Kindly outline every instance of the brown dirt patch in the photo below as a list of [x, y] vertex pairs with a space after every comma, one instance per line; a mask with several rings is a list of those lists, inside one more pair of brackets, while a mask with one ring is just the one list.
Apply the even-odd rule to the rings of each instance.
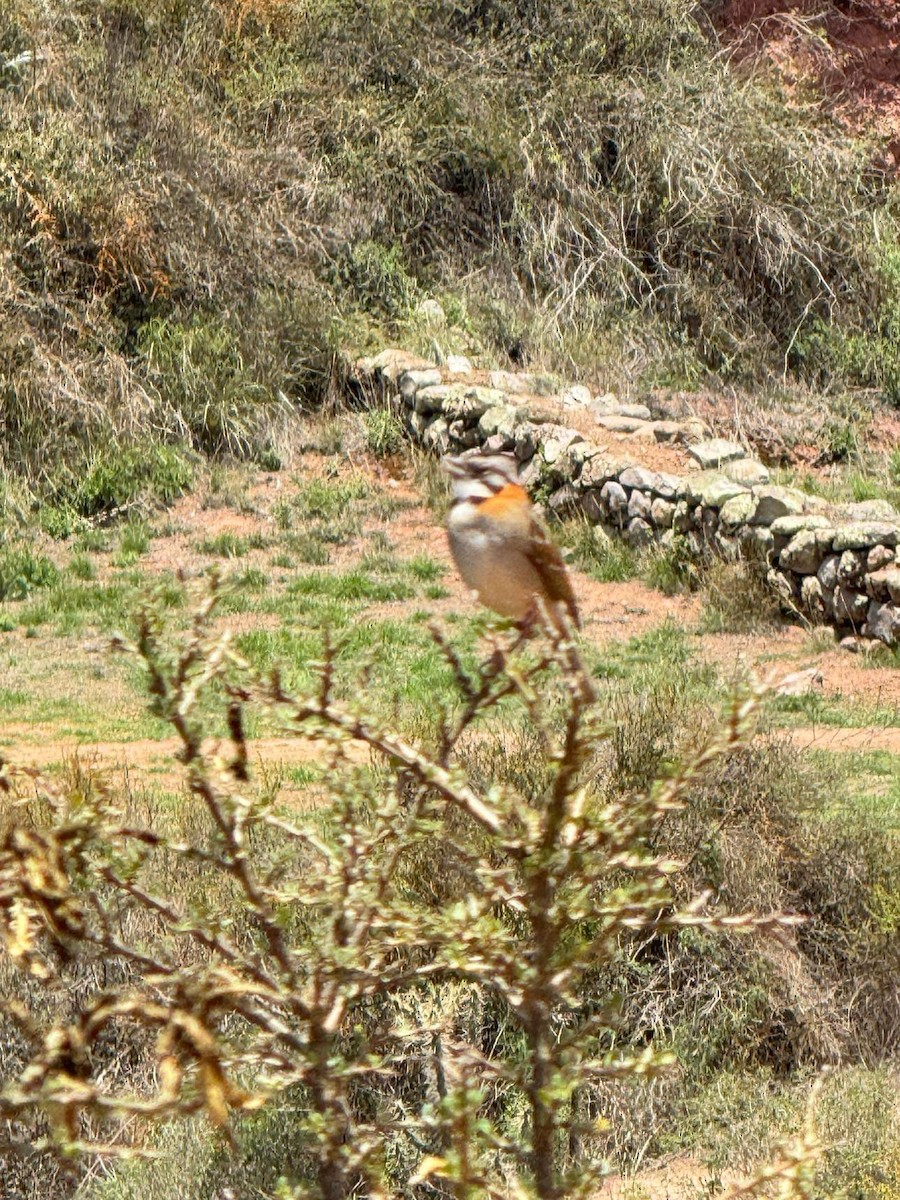
[[881, 751], [893, 754], [900, 754], [900, 727], [867, 726], [853, 728], [841, 727], [810, 726], [792, 729], [787, 734], [794, 745], [801, 750], [826, 751], [832, 753], [847, 753]]
[[830, 97], [837, 114], [853, 132], [874, 131], [885, 140], [877, 165], [894, 174], [900, 169], [900, 7], [895, 0], [743, 0], [727, 0], [717, 14], [718, 31], [737, 59], [764, 59], [772, 64], [790, 88], [811, 83]]
[[702, 1195], [706, 1195], [709, 1183], [714, 1180], [718, 1189], [741, 1183], [741, 1178], [732, 1171], [714, 1172], [691, 1156], [676, 1156], [663, 1165], [641, 1172], [632, 1177], [612, 1176], [605, 1180], [597, 1195], [597, 1200], [693, 1200]]

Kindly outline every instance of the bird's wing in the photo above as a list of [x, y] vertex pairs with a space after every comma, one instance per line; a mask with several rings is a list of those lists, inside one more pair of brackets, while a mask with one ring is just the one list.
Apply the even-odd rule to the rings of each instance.
[[580, 629], [580, 619], [574, 594], [568, 572], [559, 550], [551, 540], [543, 526], [537, 518], [532, 515], [532, 526], [526, 554], [540, 577], [546, 593], [552, 602], [561, 603], [565, 606], [576, 629]]

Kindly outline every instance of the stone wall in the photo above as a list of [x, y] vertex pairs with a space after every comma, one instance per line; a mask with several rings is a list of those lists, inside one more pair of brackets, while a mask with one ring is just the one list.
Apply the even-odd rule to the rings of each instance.
[[[848, 633], [848, 649], [865, 637], [893, 645], [900, 642], [900, 562], [895, 561], [900, 534], [900, 514], [882, 500], [836, 506], [797, 490], [770, 484], [767, 468], [747, 456], [740, 445], [706, 437], [702, 422], [654, 421], [645, 406], [617, 404], [614, 397], [594, 397], [580, 385], [541, 396], [541, 380], [529, 375], [476, 372], [465, 359], [452, 359], [442, 368], [394, 349], [356, 365], [349, 384], [359, 393], [381, 397], [393, 406], [413, 441], [441, 455], [475, 449], [515, 454], [523, 483], [545, 496], [548, 510], [558, 514], [580, 514], [637, 547], [680, 539], [697, 559], [710, 555], [753, 557], [762, 563], [786, 610]], [[612, 456], [583, 433], [565, 423], [567, 413], [580, 426], [683, 443], [694, 468], [679, 475], [650, 470], [629, 458]]]

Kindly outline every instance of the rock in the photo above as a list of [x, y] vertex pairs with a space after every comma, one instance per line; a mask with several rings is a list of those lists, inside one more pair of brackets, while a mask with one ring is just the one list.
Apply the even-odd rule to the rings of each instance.
[[790, 570], [798, 574], [817, 574], [824, 556], [831, 547], [831, 530], [804, 529], [797, 532], [779, 555], [779, 566], [784, 570]]
[[606, 516], [607, 512], [602, 503], [600, 490], [596, 488], [591, 488], [581, 493], [581, 506], [587, 520], [594, 524], [602, 521]]
[[516, 427], [515, 434], [515, 456], [520, 463], [529, 460], [536, 454], [537, 445], [537, 430], [530, 422], [523, 422]]
[[518, 412], [513, 406], [501, 404], [486, 409], [478, 419], [478, 430], [484, 439], [498, 432], [504, 425], [509, 432], [514, 429], [518, 419]]
[[693, 528], [694, 521], [691, 508], [687, 501], [683, 499], [677, 502], [674, 509], [673, 518], [673, 528], [678, 533], [686, 533]]
[[722, 506], [719, 513], [720, 522], [727, 529], [734, 530], [743, 525], [748, 524], [757, 504], [751, 492], [744, 492], [729, 499]]
[[547, 502], [549, 510], [557, 515], [581, 509], [581, 493], [572, 483], [566, 483], [551, 494]]
[[748, 458], [743, 458], [727, 463], [722, 467], [722, 471], [725, 476], [735, 482], [751, 487], [768, 483], [770, 476], [768, 469], [756, 460]]
[[421, 387], [440, 386], [442, 379], [440, 371], [435, 368], [405, 370], [399, 379], [399, 391], [405, 402], [412, 408], [417, 390]]
[[600, 454], [596, 454], [587, 458], [580, 474], [580, 479], [582, 486], [587, 487], [595, 486], [602, 487], [607, 481], [616, 480], [622, 469], [622, 465]]
[[580, 384], [574, 384], [565, 389], [562, 394], [561, 399], [564, 408], [577, 409], [586, 407], [592, 403], [592, 397], [588, 388]]
[[491, 408], [504, 405], [506, 397], [502, 392], [487, 388], [462, 384], [450, 385], [449, 391], [442, 405], [442, 412], [450, 419], [462, 419], [474, 422], [478, 420]]
[[564, 459], [567, 451], [576, 444], [585, 441], [583, 437], [575, 431], [554, 427], [554, 433], [542, 438], [539, 448], [541, 456], [547, 466], [554, 466], [561, 470], [567, 468]]
[[768, 561], [774, 549], [774, 538], [769, 529], [764, 526], [743, 525], [737, 532], [737, 540], [747, 557]]
[[878, 545], [871, 548], [868, 552], [866, 566], [867, 571], [877, 571], [891, 564], [895, 561], [895, 552], [884, 546]]
[[591, 402], [590, 409], [596, 418], [611, 416], [628, 418], [648, 422], [653, 418], [649, 408], [645, 405], [638, 403], [621, 402], [614, 394], [609, 393]]
[[704, 469], [710, 469], [735, 460], [745, 458], [747, 454], [739, 444], [716, 438], [696, 443], [688, 448], [688, 452], [700, 465]]
[[[648, 422], [641, 419], [613, 414], [597, 416], [596, 420], [598, 425], [612, 432], [629, 434], [648, 429]], [[650, 435], [652, 437], [652, 430], [648, 430]]]
[[452, 392], [451, 386], [443, 384], [419, 386], [412, 395], [412, 405], [416, 412], [427, 414], [442, 412], [445, 401]]
[[688, 427], [682, 423], [670, 420], [655, 420], [649, 426], [656, 441], [660, 443], [666, 443], [670, 442], [679, 443], [686, 441], [689, 434]]
[[440, 455], [446, 454], [450, 448], [450, 439], [448, 422], [444, 417], [440, 416], [430, 421], [422, 436], [422, 442], [425, 447], [433, 450]]
[[801, 603], [807, 611], [820, 617], [824, 617], [826, 610], [821, 586], [815, 575], [806, 575], [801, 582], [800, 593]]
[[900, 609], [891, 604], [874, 601], [868, 607], [867, 619], [862, 631], [867, 636], [878, 640], [890, 646], [895, 645], [900, 639]]
[[620, 473], [619, 481], [622, 486], [629, 488], [638, 488], [652, 493], [666, 499], [670, 499], [674, 497], [676, 489], [680, 481], [676, 477], [653, 471], [643, 467], [636, 466], [627, 468]]
[[768, 584], [779, 597], [783, 603], [792, 608], [794, 604], [794, 594], [793, 587], [789, 579], [779, 570], [772, 568], [767, 571], [766, 578]]
[[[424, 358], [396, 348], [387, 348], [374, 357], [361, 360], [357, 366], [358, 372], [362, 375], [371, 375], [395, 388], [401, 377], [406, 373], [414, 371], [435, 371], [434, 365]], [[440, 382], [440, 376], [438, 371], [438, 378], [435, 382]]]
[[407, 412], [404, 417], [403, 422], [405, 428], [415, 441], [420, 442], [428, 425], [428, 419], [424, 414], [413, 412]]
[[451, 441], [466, 449], [473, 448], [481, 444], [481, 437], [476, 427], [469, 427], [463, 419], [457, 419], [450, 422], [449, 427], [449, 434]]
[[889, 600], [900, 604], [900, 567], [892, 564], [873, 572], [869, 572], [865, 578], [866, 591], [870, 597], [883, 601]]
[[541, 478], [541, 470], [539, 458], [536, 454], [530, 461], [519, 469], [519, 482], [524, 489], [529, 490], [538, 484]]
[[840, 648], [851, 653], [859, 653], [862, 645], [862, 639], [856, 635], [850, 635], [841, 639], [839, 643]]
[[846, 549], [869, 549], [879, 544], [892, 547], [896, 546], [900, 537], [900, 527], [881, 521], [866, 521], [839, 525], [835, 532], [832, 548], [838, 553]]
[[779, 518], [802, 513], [804, 506], [804, 498], [802, 493], [773, 485], [761, 485], [753, 489], [756, 503], [752, 520], [754, 524], [770, 525]]
[[650, 511], [651, 521], [657, 529], [668, 530], [672, 527], [675, 508], [673, 503], [660, 497], [655, 497], [652, 502]]
[[601, 498], [608, 512], [614, 516], [618, 516], [626, 511], [628, 506], [628, 498], [625, 491], [618, 482], [611, 480], [605, 483], [601, 490]]
[[503, 453], [514, 450], [515, 442], [512, 434], [508, 431], [499, 431], [491, 435], [482, 444], [482, 449], [487, 454]]
[[871, 499], [842, 505], [840, 510], [850, 522], [884, 521], [895, 524], [900, 519], [900, 515], [894, 506], [884, 499]]
[[844, 586], [839, 586], [834, 592], [833, 607], [834, 617], [839, 622], [848, 622], [860, 628], [866, 620], [870, 601], [866, 595]]
[[718, 513], [716, 509], [712, 508], [702, 508], [699, 525], [707, 541], [712, 541], [718, 529], [719, 523]]
[[418, 314], [425, 318], [430, 324], [442, 324], [446, 322], [446, 317], [444, 309], [440, 302], [432, 298], [426, 298], [420, 302], [417, 308]]
[[720, 508], [729, 500], [748, 492], [748, 489], [739, 484], [720, 476], [709, 483], [704, 487], [700, 495], [700, 500], [704, 508]]
[[781, 536], [789, 538], [801, 530], [833, 528], [826, 517], [818, 515], [804, 513], [780, 517], [771, 522], [770, 529], [775, 536]]
[[651, 514], [651, 501], [649, 496], [645, 493], [635, 489], [630, 493], [627, 511], [629, 518], [639, 518], [645, 521], [649, 521]]
[[841, 553], [838, 565], [838, 582], [845, 585], [857, 583], [861, 578], [864, 572], [866, 563], [865, 556], [858, 551], [852, 550], [846, 550]]
[[626, 530], [625, 536], [628, 542], [634, 547], [639, 548], [649, 545], [653, 540], [653, 533], [649, 524], [645, 521], [636, 517], [629, 520]]
[[464, 375], [471, 374], [474, 368], [470, 359], [463, 355], [449, 355], [446, 360], [445, 365], [445, 369], [449, 374], [458, 375]]
[[817, 577], [824, 590], [832, 591], [836, 588], [838, 581], [838, 571], [839, 557], [836, 555], [827, 555], [823, 560], [817, 571]]
[[520, 394], [534, 393], [536, 390], [534, 378], [529, 373], [520, 373], [498, 370], [494, 370], [488, 375], [491, 388], [510, 394]]

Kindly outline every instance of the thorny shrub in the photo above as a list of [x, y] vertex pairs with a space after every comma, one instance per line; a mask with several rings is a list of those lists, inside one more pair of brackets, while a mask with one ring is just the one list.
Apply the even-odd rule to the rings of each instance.
[[[792, 917], [719, 912], [702, 893], [676, 902], [681, 864], [655, 848], [653, 833], [701, 778], [748, 738], [756, 695], [736, 699], [723, 722], [669, 773], [638, 794], [597, 790], [587, 765], [607, 734], [590, 679], [570, 642], [494, 635], [487, 657], [472, 669], [438, 631], [434, 634], [457, 683], [446, 702], [437, 747], [429, 752], [367, 718], [364, 702], [346, 705], [334, 699], [336, 658], [326, 651], [312, 695], [288, 695], [277, 673], [257, 679], [212, 622], [215, 592], [202, 601], [182, 642], [173, 644], [152, 612], [142, 614], [135, 643], [120, 646], [142, 658], [156, 712], [172, 723], [193, 801], [190, 810], [144, 822], [106, 790], [74, 779], [63, 789], [6, 765], [0, 778], [0, 1012], [9, 1032], [0, 1099], [4, 1152], [144, 1153], [154, 1146], [150, 1123], [202, 1113], [227, 1136], [236, 1120], [289, 1089], [301, 1097], [293, 1160], [284, 1166], [289, 1194], [337, 1199], [348, 1194], [587, 1197], [602, 1176], [602, 1090], [611, 1080], [653, 1077], [671, 1064], [651, 1043], [629, 1050], [618, 1045], [615, 1003], [594, 982], [636, 940], [688, 932], [777, 934]], [[316, 747], [329, 803], [308, 813], [280, 804], [277, 788], [253, 789], [246, 722], [260, 708]], [[460, 746], [515, 710], [531, 728], [535, 755], [521, 787], [477, 780], [461, 766]], [[763, 1177], [781, 1180], [784, 1195], [803, 1195], [817, 1144], [808, 1130]], [[470, 1041], [455, 1015], [467, 1004], [493, 1011], [510, 1036]], [[103, 1070], [103, 1046], [128, 1045], [142, 1069]], [[82, 967], [78, 986], [66, 996], [60, 983], [73, 963]], [[217, 711], [224, 716], [228, 735], [211, 744]]]

